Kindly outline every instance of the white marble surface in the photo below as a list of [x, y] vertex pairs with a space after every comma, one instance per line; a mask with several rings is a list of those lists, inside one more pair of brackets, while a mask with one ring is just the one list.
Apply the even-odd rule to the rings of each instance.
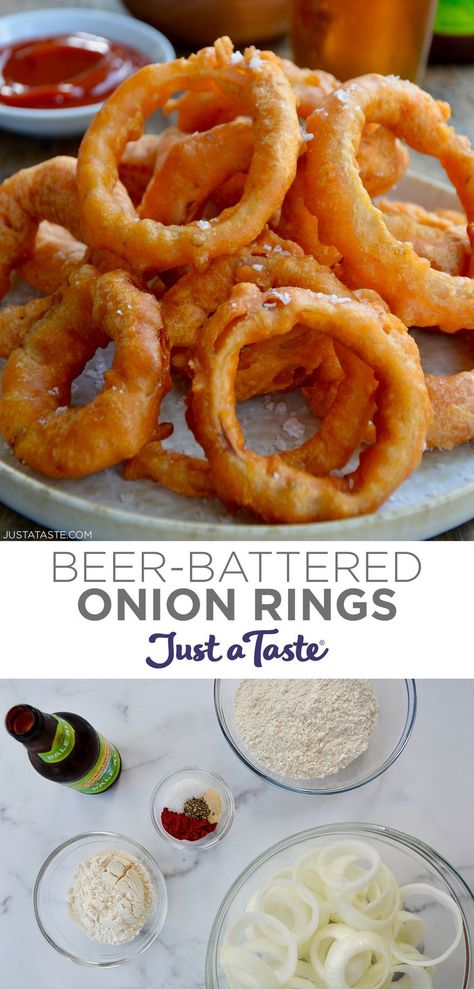
[[[445, 856], [473, 886], [474, 880], [473, 815], [474, 681], [423, 681], [419, 683], [419, 714], [412, 739], [397, 763], [382, 778], [350, 794], [317, 798], [287, 793], [264, 783], [243, 766], [225, 743], [214, 716], [212, 683], [191, 681], [63, 681], [56, 683], [49, 681], [4, 681], [1, 685], [1, 712], [23, 700], [49, 711], [71, 710], [84, 716], [120, 747], [125, 769], [117, 787], [102, 796], [87, 797], [43, 780], [30, 768], [24, 749], [1, 730], [0, 753], [0, 952], [2, 985], [22, 989], [33, 984], [36, 989], [97, 989], [203, 989], [206, 943], [215, 913], [228, 887], [248, 862], [272, 843], [301, 829], [329, 822], [358, 820], [391, 825], [426, 840]], [[168, 919], [158, 941], [139, 959], [120, 968], [101, 971], [85, 969], [61, 958], [43, 939], [36, 926], [31, 905], [31, 891], [37, 871], [47, 854], [65, 838], [87, 829], [117, 830], [143, 843], [157, 859], [165, 875], [169, 897]], [[171, 771], [190, 763], [217, 770], [230, 784], [236, 799], [236, 819], [228, 836], [210, 852], [181, 852], [162, 841], [151, 824], [148, 807], [150, 794], [157, 781]]]

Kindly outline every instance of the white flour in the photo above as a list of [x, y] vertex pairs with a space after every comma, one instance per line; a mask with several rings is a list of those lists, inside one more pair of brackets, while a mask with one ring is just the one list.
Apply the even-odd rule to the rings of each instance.
[[371, 682], [367, 680], [245, 680], [241, 682], [235, 697], [235, 720], [242, 737], [254, 756], [262, 765], [279, 774], [296, 778], [326, 777], [345, 768], [366, 750], [378, 716], [377, 703]]
[[81, 862], [75, 874], [68, 898], [71, 918], [80, 925], [91, 939], [110, 944], [119, 944], [133, 939], [142, 929], [151, 909], [154, 894], [149, 874], [139, 861], [119, 851], [104, 851], [88, 857]]

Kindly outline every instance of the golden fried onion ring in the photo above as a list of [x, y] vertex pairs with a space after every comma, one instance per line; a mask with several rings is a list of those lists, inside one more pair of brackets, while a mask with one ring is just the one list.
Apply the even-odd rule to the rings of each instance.
[[[266, 222], [281, 202], [295, 175], [300, 142], [300, 133], [293, 92], [284, 75], [277, 65], [259, 59], [246, 57], [238, 64], [232, 64], [232, 45], [229, 39], [220, 39], [213, 48], [206, 49], [188, 59], [144, 67], [119, 87], [107, 101], [92, 123], [82, 142], [78, 159], [78, 186], [88, 242], [100, 249], [110, 249], [134, 265], [160, 270], [195, 261], [203, 261], [238, 249], [260, 234]], [[199, 89], [210, 81], [246, 104], [246, 111], [254, 120], [254, 151], [242, 197], [239, 203], [211, 221], [165, 226], [154, 220], [139, 219], [130, 199], [126, 205], [115, 200], [113, 192], [118, 176], [118, 164], [127, 142], [140, 136], [145, 119], [176, 90]]]
[[382, 123], [416, 150], [438, 157], [454, 185], [467, 215], [469, 237], [472, 242], [474, 214], [474, 154], [467, 137], [459, 136], [446, 122], [450, 112], [448, 105], [436, 101], [413, 84], [393, 77], [368, 75], [347, 83], [328, 96], [323, 106], [316, 110], [307, 121], [308, 130], [315, 135], [308, 152], [306, 200], [307, 206], [318, 219], [320, 236], [324, 242], [336, 246], [344, 257], [343, 270], [351, 285], [372, 287], [385, 298], [393, 312], [408, 325], [430, 326], [437, 325], [446, 332], [474, 328], [474, 280], [468, 277], [454, 276], [435, 270], [427, 260], [418, 256], [411, 244], [396, 240], [387, 227], [383, 213], [372, 203], [361, 182], [356, 163], [357, 151], [364, 126], [368, 122]]
[[377, 203], [378, 207], [384, 214], [387, 227], [397, 240], [411, 243], [418, 256], [426, 258], [434, 269], [453, 275], [464, 275], [468, 271], [471, 252], [469, 239], [466, 232], [466, 218], [462, 214], [443, 210], [429, 211], [417, 204], [403, 201], [382, 200]]
[[[0, 433], [14, 449], [17, 458], [49, 477], [80, 477], [101, 470], [136, 454], [152, 435], [162, 398], [169, 385], [169, 360], [158, 304], [154, 298], [136, 288], [127, 273], [118, 271], [103, 275], [90, 266], [85, 266], [71, 276], [69, 284], [53, 299], [50, 307], [29, 332], [22, 346], [12, 352], [3, 373], [0, 402]], [[98, 348], [107, 344], [111, 338], [116, 344], [112, 368], [105, 373], [103, 390], [87, 405], [69, 409], [72, 382]]]
[[[286, 288], [284, 304], [271, 291], [262, 296], [254, 286], [244, 284], [235, 288], [230, 299], [206, 324], [197, 344], [191, 398], [192, 417], [197, 438], [205, 450], [210, 466], [211, 476], [219, 495], [225, 502], [250, 508], [268, 522], [294, 523], [350, 517], [374, 511], [421, 461], [430, 409], [416, 345], [396, 319], [361, 302], [318, 294], [302, 289]], [[374, 445], [362, 453], [356, 470], [345, 476], [317, 478], [287, 465], [280, 456], [262, 457], [246, 449], [234, 409], [235, 378], [240, 350], [246, 345], [290, 332], [296, 324], [303, 324], [311, 331], [327, 333], [373, 368], [378, 384], [375, 422], [377, 435]]]
[[33, 255], [38, 226], [42, 220], [64, 227], [79, 241], [83, 240], [83, 230], [80, 221], [76, 182], [76, 159], [60, 156], [19, 172], [6, 179], [0, 187], [0, 240], [1, 244], [0, 269], [0, 299], [8, 291], [11, 272]]

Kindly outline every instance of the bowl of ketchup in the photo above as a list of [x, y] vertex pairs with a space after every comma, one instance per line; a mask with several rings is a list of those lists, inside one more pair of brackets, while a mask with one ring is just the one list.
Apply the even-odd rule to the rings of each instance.
[[37, 137], [70, 137], [82, 134], [104, 101], [124, 80], [146, 64], [169, 61], [175, 57], [173, 46], [161, 32], [129, 16], [90, 9], [54, 8], [0, 17], [0, 128]]

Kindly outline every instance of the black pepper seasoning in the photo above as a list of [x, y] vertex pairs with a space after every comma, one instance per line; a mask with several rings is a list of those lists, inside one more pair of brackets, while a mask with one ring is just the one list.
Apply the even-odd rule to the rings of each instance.
[[183, 812], [186, 816], [195, 818], [201, 820], [207, 819], [210, 813], [210, 809], [204, 798], [191, 797], [184, 803]]

